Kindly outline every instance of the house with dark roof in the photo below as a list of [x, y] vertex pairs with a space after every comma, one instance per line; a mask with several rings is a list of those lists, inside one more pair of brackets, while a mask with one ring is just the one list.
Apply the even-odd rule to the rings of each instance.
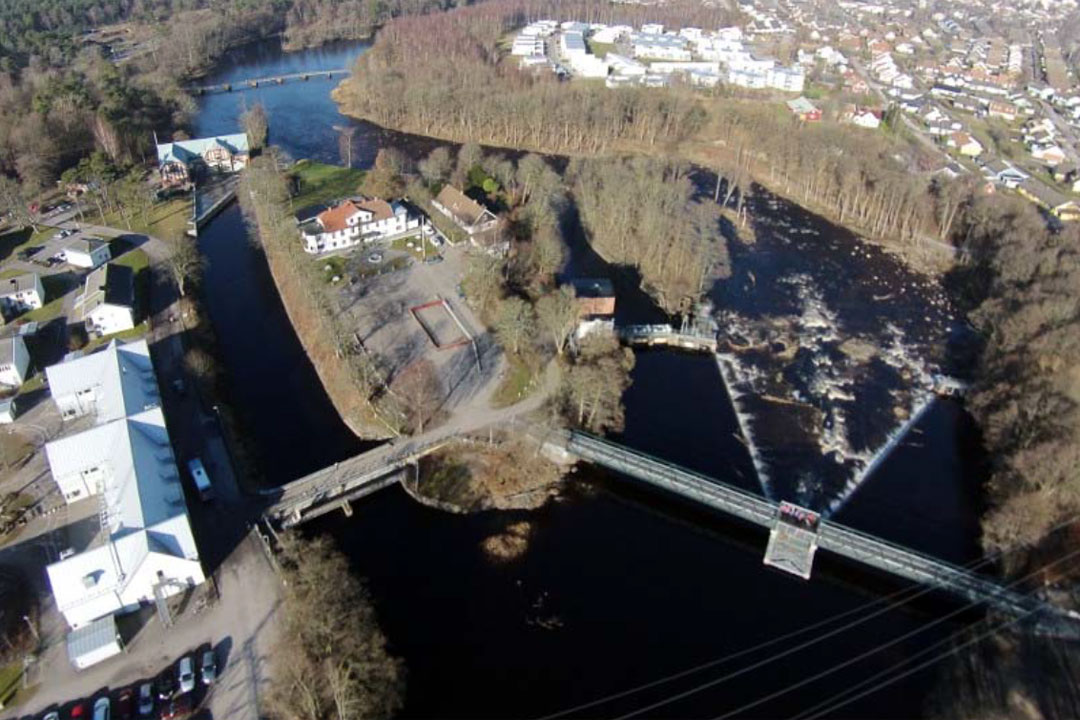
[[407, 205], [397, 201], [389, 202], [383, 199], [358, 197], [347, 199], [300, 224], [301, 235], [305, 252], [318, 254], [346, 249], [363, 244], [392, 239], [421, 229], [422, 219], [420, 215], [411, 211]]
[[83, 293], [76, 299], [75, 308], [81, 313], [88, 334], [92, 337], [102, 337], [134, 328], [135, 322], [134, 276], [131, 268], [110, 263], [96, 269], [86, 276]]
[[432, 203], [435, 208], [448, 217], [471, 237], [495, 228], [498, 219], [490, 210], [468, 197], [461, 191], [450, 185], [445, 185]]
[[184, 186], [191, 182], [193, 173], [199, 166], [213, 171], [229, 173], [236, 172], [246, 167], [250, 155], [248, 138], [245, 132], [219, 136], [171, 142], [157, 145], [160, 178], [164, 187]]

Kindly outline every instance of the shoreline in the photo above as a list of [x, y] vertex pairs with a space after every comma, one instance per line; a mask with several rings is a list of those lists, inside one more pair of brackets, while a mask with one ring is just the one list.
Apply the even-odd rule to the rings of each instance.
[[[369, 123], [379, 128], [400, 134], [414, 135], [432, 140], [460, 145], [474, 141], [482, 146], [512, 152], [535, 153], [549, 157], [572, 158], [592, 158], [625, 155], [647, 156], [685, 161], [706, 172], [714, 173], [709, 162], [700, 154], [704, 141], [692, 139], [680, 142], [673, 153], [653, 152], [625, 143], [601, 153], [594, 154], [561, 152], [529, 145], [509, 146], [498, 143], [385, 125], [363, 114], [345, 108], [344, 89], [351, 78], [350, 74], [331, 90], [330, 97], [338, 106], [338, 112], [345, 117]], [[842, 223], [827, 209], [803, 201], [766, 182], [759, 175], [751, 178], [751, 184], [759, 186], [769, 193], [785, 200], [853, 235], [860, 241], [878, 247], [895, 256], [912, 269], [935, 278], [942, 278], [953, 266], [956, 252], [948, 253], [950, 257], [946, 260], [944, 247], [932, 251], [930, 246], [903, 246], [896, 241], [871, 235], [850, 224]]]

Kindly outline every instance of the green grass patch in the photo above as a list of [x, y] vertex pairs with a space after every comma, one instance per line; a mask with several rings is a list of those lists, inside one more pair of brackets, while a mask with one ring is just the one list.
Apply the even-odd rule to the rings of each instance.
[[145, 251], [138, 249], [133, 249], [122, 253], [111, 261], [113, 264], [130, 268], [136, 276], [142, 271], [149, 267], [149, 258]]
[[13, 268], [14, 269], [10, 269], [4, 270], [0, 273], [0, 279], [6, 279], [18, 277], [22, 275], [27, 274], [27, 271], [22, 270]]
[[512, 353], [507, 353], [506, 356], [509, 363], [508, 369], [500, 384], [492, 396], [492, 405], [499, 408], [513, 405], [523, 400], [531, 394], [537, 386], [536, 375], [532, 368], [518, 356]]
[[293, 207], [297, 212], [316, 205], [327, 204], [346, 196], [355, 195], [365, 172], [361, 170], [305, 160], [295, 163], [291, 173], [295, 180], [298, 193], [292, 198]]
[[330, 257], [322, 258], [318, 260], [319, 266], [322, 273], [323, 281], [327, 284], [333, 284], [333, 279], [335, 276], [339, 278], [339, 282], [345, 278], [345, 272], [346, 262], [344, 258], [340, 256], [332, 256]]
[[22, 678], [23, 666], [21, 659], [0, 668], [0, 703], [6, 711], [27, 701], [36, 692], [36, 686], [25, 690], [22, 686]]
[[615, 47], [614, 43], [601, 43], [586, 39], [586, 45], [588, 50], [599, 58], [603, 58], [610, 52], [614, 51]]
[[[440, 255], [438, 248], [428, 238], [422, 239], [418, 236], [406, 238], [400, 238], [391, 242], [391, 248], [401, 251], [409, 253], [419, 260], [428, 259]], [[411, 242], [412, 247], [409, 247]]]
[[45, 240], [57, 231], [52, 227], [40, 226], [40, 230], [36, 234], [31, 227], [27, 226], [19, 229], [7, 229], [0, 236], [0, 262], [16, 256], [19, 251], [27, 247], [43, 244]]
[[43, 371], [37, 370], [33, 376], [26, 380], [18, 390], [17, 395], [24, 395], [44, 388], [45, 384], [45, 375]]
[[98, 338], [92, 338], [83, 349], [84, 354], [88, 354], [114, 340], [127, 341], [141, 338], [146, 335], [149, 330], [149, 320], [145, 320], [131, 329]]
[[187, 230], [192, 211], [190, 196], [182, 196], [156, 203], [146, 214], [145, 218], [137, 212], [131, 218], [130, 228], [118, 211], [108, 212], [102, 217], [95, 210], [85, 214], [85, 223], [102, 225], [137, 234], [166, 238], [173, 237]]

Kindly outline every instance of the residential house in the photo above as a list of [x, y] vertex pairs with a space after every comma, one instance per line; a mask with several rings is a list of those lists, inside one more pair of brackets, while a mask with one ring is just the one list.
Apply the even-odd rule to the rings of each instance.
[[0, 311], [4, 316], [9, 318], [27, 311], [39, 308], [44, 304], [45, 294], [40, 278], [36, 273], [27, 273], [0, 280]]
[[389, 239], [420, 227], [423, 219], [418, 214], [411, 212], [406, 205], [398, 201], [388, 202], [380, 198], [349, 198], [300, 225], [305, 252], [315, 254], [346, 249], [359, 245]]
[[1011, 122], [1017, 118], [1019, 113], [1018, 108], [1012, 103], [1001, 100], [991, 100], [988, 105], [987, 110], [989, 116], [1001, 118]]
[[815, 106], [806, 98], [801, 96], [786, 103], [789, 110], [799, 119], [803, 121], [819, 121], [822, 115], [821, 110]]
[[245, 167], [249, 158], [249, 142], [246, 133], [240, 133], [157, 144], [157, 152], [161, 182], [164, 187], [182, 186], [191, 182], [193, 173], [200, 168], [229, 173], [239, 171]]
[[582, 278], [571, 280], [570, 284], [574, 289], [578, 304], [580, 318], [585, 319], [610, 318], [614, 316], [616, 303], [616, 298], [612, 282], [605, 278]]
[[1018, 186], [1017, 191], [1022, 195], [1063, 221], [1073, 221], [1080, 220], [1080, 203], [1045, 185], [1033, 179], [1029, 179]]
[[0, 424], [11, 424], [16, 420], [18, 413], [18, 406], [17, 397], [10, 397], [0, 401]]
[[135, 316], [134, 275], [130, 267], [109, 263], [98, 268], [89, 273], [85, 280], [83, 293], [76, 299], [75, 306], [81, 313], [88, 334], [92, 337], [102, 337], [135, 328]]
[[29, 366], [29, 354], [23, 337], [19, 333], [0, 339], [0, 385], [16, 388], [22, 385], [26, 377]]
[[842, 112], [839, 119], [842, 123], [850, 124], [869, 129], [876, 129], [881, 125], [883, 114], [880, 109], [862, 108], [853, 105], [849, 105]]
[[497, 224], [497, 218], [492, 212], [467, 196], [456, 188], [450, 185], [445, 185], [432, 203], [434, 207], [452, 220], [467, 233], [470, 237], [493, 230]]
[[1025, 181], [1030, 177], [1027, 174], [1008, 163], [1002, 160], [994, 159], [989, 162], [984, 166], [983, 171], [984, 175], [987, 179], [1015, 190], [1019, 184]]
[[956, 149], [962, 155], [969, 157], [978, 157], [983, 151], [983, 146], [974, 138], [965, 132], [957, 131], [948, 136], [946, 143], [948, 147]]
[[1030, 151], [1033, 158], [1039, 160], [1048, 166], [1053, 167], [1064, 161], [1066, 158], [1064, 151], [1057, 145], [1037, 145], [1032, 147]]
[[112, 258], [108, 243], [98, 238], [90, 237], [79, 237], [72, 241], [63, 251], [64, 261], [76, 267], [94, 269], [106, 263]]

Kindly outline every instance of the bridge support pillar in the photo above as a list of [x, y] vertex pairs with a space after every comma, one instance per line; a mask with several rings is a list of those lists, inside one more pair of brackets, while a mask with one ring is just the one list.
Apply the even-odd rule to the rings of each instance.
[[353, 513], [352, 507], [348, 500], [344, 500], [341, 505], [341, 508], [346, 517], [352, 517]]

